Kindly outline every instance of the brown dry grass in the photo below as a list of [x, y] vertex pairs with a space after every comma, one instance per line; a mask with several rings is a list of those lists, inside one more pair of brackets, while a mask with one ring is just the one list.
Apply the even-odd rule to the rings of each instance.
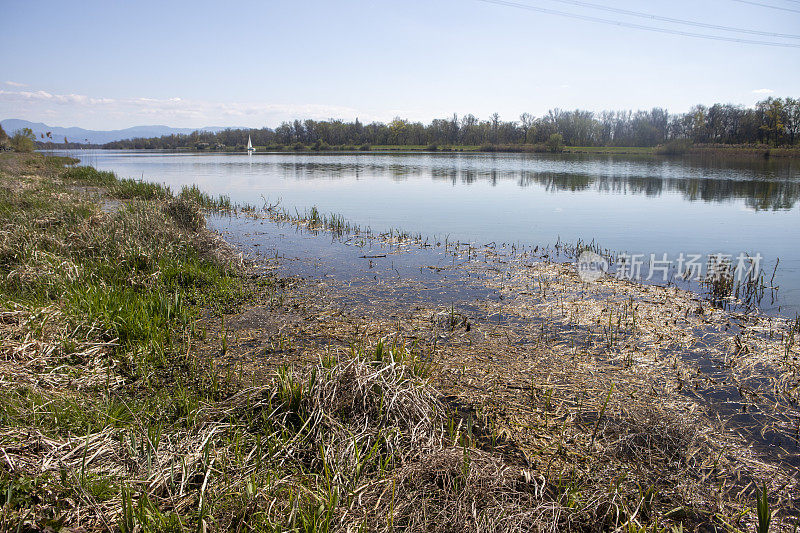
[[[403, 296], [414, 281], [381, 282], [382, 298], [371, 292], [371, 285], [336, 284], [328, 280], [323, 290], [306, 285], [307, 296], [296, 292], [293, 306], [314, 321], [311, 329], [328, 331], [332, 344], [343, 345], [366, 337], [390, 339], [426, 348], [433, 361], [434, 383], [448, 405], [464, 420], [470, 420], [475, 442], [518, 470], [532, 469], [542, 474], [548, 487], [558, 487], [549, 500], [567, 508], [556, 514], [573, 528], [612, 528], [624, 525], [681, 522], [691, 527], [748, 529], [755, 519], [754, 502], [759, 487], [766, 485], [777, 513], [773, 528], [790, 530], [797, 521], [797, 360], [796, 325], [791, 321], [755, 313], [742, 314], [715, 308], [700, 297], [674, 287], [646, 286], [613, 279], [587, 285], [577, 277], [574, 267], [491, 250], [454, 250], [461, 266], [504, 297], [464, 308], [453, 321], [453, 310], [403, 304]], [[310, 360], [318, 346], [301, 342], [276, 356]], [[307, 339], [303, 320], [287, 323], [281, 334], [293, 339]], [[343, 314], [337, 301], [363, 301], [363, 308]], [[255, 358], [251, 365], [269, 364], [273, 354]], [[467, 255], [490, 257], [490, 262], [463, 261]], [[400, 243], [395, 236], [377, 236], [396, 245]]]
[[[58, 297], [49, 304], [5, 301], [0, 318], [0, 382], [6, 387], [0, 429], [0, 474], [8, 499], [0, 514], [0, 529], [46, 530], [63, 524], [74, 530], [173, 531], [207, 529], [250, 531], [546, 531], [663, 530], [674, 527], [709, 531], [753, 528], [755, 487], [767, 483], [776, 530], [791, 530], [797, 507], [797, 473], [788, 457], [770, 455], [713, 408], [709, 395], [749, 387], [745, 404], [758, 407], [758, 420], [787, 437], [794, 412], [796, 346], [788, 322], [712, 309], [684, 291], [607, 281], [589, 287], [580, 283], [571, 267], [506, 255], [487, 265], [469, 262], [458, 268], [483, 270], [474, 279], [501, 292], [505, 299], [457, 309], [405, 304], [401, 296], [414, 283], [406, 279], [377, 296], [368, 285], [317, 284], [295, 280], [249, 281], [251, 291], [242, 309], [223, 302], [234, 292], [197, 293], [196, 314], [172, 332], [159, 364], [148, 364], [144, 347], [109, 336], [109, 325], [73, 315]], [[229, 264], [237, 255], [205, 232], [190, 210], [154, 199], [153, 220], [174, 221], [199, 253]], [[52, 265], [37, 275], [28, 263], [3, 271], [9, 287], [36, 283], [36, 279], [79, 280], [90, 264], [42, 250], [28, 257], [38, 265]], [[13, 190], [55, 178], [5, 160], [3, 183]], [[88, 238], [126, 212], [127, 198], [118, 213], [95, 208], [82, 230]], [[719, 374], [698, 373], [697, 355], [724, 362]], [[55, 234], [51, 216], [35, 230], [49, 243]], [[159, 273], [141, 287], [160, 292]], [[343, 309], [347, 298], [365, 305]], [[55, 196], [70, 203], [68, 189]]]

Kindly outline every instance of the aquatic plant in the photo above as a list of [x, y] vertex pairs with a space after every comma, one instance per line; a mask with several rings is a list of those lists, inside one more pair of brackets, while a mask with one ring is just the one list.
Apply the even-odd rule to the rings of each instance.
[[761, 491], [757, 493], [758, 498], [757, 499], [758, 533], [768, 533], [771, 520], [771, 515], [770, 511], [766, 485], [764, 485]]

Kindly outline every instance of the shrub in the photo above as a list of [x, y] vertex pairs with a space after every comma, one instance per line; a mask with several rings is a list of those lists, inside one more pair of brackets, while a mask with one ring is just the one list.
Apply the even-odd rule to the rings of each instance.
[[205, 225], [205, 219], [200, 209], [200, 206], [194, 201], [180, 196], [170, 200], [165, 207], [166, 214], [172, 218], [182, 226], [193, 231], [197, 231]]
[[10, 149], [10, 140], [8, 136], [4, 130], [3, 129], [1, 125], [0, 126], [0, 151], [7, 150], [5, 149]]
[[688, 151], [692, 146], [692, 141], [689, 139], [675, 139], [662, 145], [657, 146], [654, 153], [661, 155], [682, 155], [688, 152]]
[[23, 128], [23, 129], [16, 131], [11, 140], [11, 145], [14, 151], [21, 152], [34, 152], [36, 136], [30, 128]]
[[563, 151], [564, 145], [563, 137], [560, 133], [551, 134], [545, 143], [549, 151], [554, 153]]

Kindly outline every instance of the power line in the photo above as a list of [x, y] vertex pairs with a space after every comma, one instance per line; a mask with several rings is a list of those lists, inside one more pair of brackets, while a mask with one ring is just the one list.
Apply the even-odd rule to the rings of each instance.
[[718, 25], [667, 17], [623, 9], [600, 5], [588, 2], [577, 0], [550, 0], [556, 2], [606, 11], [632, 16], [673, 23], [731, 32], [737, 32], [779, 38], [800, 39], [800, 35], [794, 34], [785, 34]]
[[746, 4], [768, 8], [772, 9], [779, 10], [796, 13], [800, 13], [800, 10], [766, 4], [749, 0], [731, 0], [740, 3]]
[[576, 14], [547, 8], [542, 8], [505, 0], [477, 0], [487, 3], [528, 10], [548, 14], [560, 16], [592, 22], [668, 34], [685, 36], [712, 40], [750, 44], [791, 48], [800, 48], [800, 44], [765, 41], [703, 34], [678, 30], [655, 27], [585, 15]]

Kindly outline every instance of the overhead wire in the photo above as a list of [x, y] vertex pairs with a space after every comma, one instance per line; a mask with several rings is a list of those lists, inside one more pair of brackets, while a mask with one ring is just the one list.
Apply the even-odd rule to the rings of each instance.
[[508, 0], [477, 0], [486, 3], [510, 7], [592, 22], [668, 34], [720, 41], [790, 48], [800, 48], [800, 44], [758, 40], [716, 35], [703, 34], [674, 29], [664, 28], [598, 17], [567, 12], [553, 9], [534, 6]]
[[800, 14], [800, 9], [795, 9], [784, 7], [776, 6], [750, 0], [731, 0], [740, 3], [746, 4], [763, 7], [771, 9], [784, 11], [796, 13]]
[[796, 34], [786, 34], [719, 25], [669, 17], [596, 4], [579, 0], [548, 0], [554, 2], [599, 10], [631, 16], [672, 23], [712, 29], [722, 31], [752, 34], [777, 38], [800, 39], [800, 35]]

